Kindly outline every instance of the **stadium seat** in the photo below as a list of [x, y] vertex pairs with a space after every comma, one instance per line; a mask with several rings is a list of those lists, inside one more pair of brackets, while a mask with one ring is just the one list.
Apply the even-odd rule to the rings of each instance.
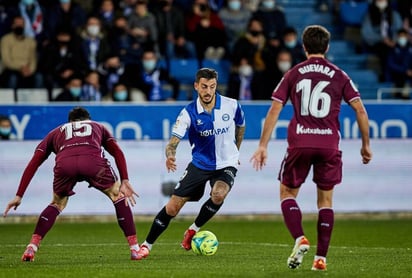
[[204, 59], [202, 65], [204, 67], [212, 68], [216, 70], [218, 73], [218, 83], [224, 85], [226, 85], [228, 81], [230, 70], [230, 65], [231, 67], [230, 61], [222, 59], [218, 60]]
[[370, 70], [350, 70], [346, 73], [351, 77], [355, 84], [362, 84], [360, 85], [367, 84], [374, 84], [378, 83], [378, 77], [376, 73], [374, 71]]
[[130, 91], [130, 98], [132, 102], [143, 103], [141, 102], [146, 102], [146, 97], [144, 93], [140, 90], [136, 88], [132, 88]]
[[347, 73], [351, 78], [355, 84], [358, 88], [361, 94], [364, 99], [376, 99], [377, 93], [377, 89], [379, 88], [379, 84], [378, 75], [372, 70], [348, 70]]
[[364, 17], [368, 10], [369, 5], [368, 1], [357, 1], [352, 0], [348, 1], [342, 1], [340, 4], [339, 15], [342, 23], [346, 26], [352, 26], [359, 27], [362, 23]]
[[15, 103], [14, 89], [0, 89], [0, 103], [3, 104], [11, 104]]
[[329, 49], [327, 54], [330, 55], [336, 56], [349, 54], [353, 54], [355, 53], [355, 49], [353, 44], [350, 42], [343, 40], [331, 40], [329, 44]]
[[53, 88], [52, 90], [52, 94], [51, 98], [52, 100], [56, 99], [57, 96], [62, 92], [63, 88]]
[[368, 55], [364, 54], [344, 54], [346, 55], [331, 56], [327, 55], [327, 58], [342, 69], [346, 71], [351, 70], [358, 70], [367, 68], [368, 59]]
[[174, 77], [179, 80], [181, 84], [191, 84], [194, 82], [195, 74], [199, 68], [198, 60], [193, 58], [194, 59], [170, 59], [170, 74]]
[[19, 88], [21, 89], [17, 89], [17, 102], [34, 103], [41, 103], [48, 102], [48, 93], [47, 89], [27, 89]]

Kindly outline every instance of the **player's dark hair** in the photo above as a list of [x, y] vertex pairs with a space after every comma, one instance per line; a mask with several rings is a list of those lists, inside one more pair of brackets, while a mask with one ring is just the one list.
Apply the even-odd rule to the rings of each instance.
[[327, 50], [329, 44], [330, 38], [330, 34], [328, 30], [322, 26], [318, 25], [310, 25], [305, 28], [302, 35], [302, 41], [306, 51], [309, 54], [325, 54]]
[[198, 81], [202, 78], [208, 79], [206, 80], [214, 79], [218, 80], [218, 74], [216, 70], [209, 68], [202, 68], [198, 70], [196, 74], [196, 82], [200, 82]]
[[90, 120], [91, 118], [89, 112], [84, 108], [82, 107], [74, 107], [69, 113], [68, 117], [68, 121], [71, 122], [75, 121]]

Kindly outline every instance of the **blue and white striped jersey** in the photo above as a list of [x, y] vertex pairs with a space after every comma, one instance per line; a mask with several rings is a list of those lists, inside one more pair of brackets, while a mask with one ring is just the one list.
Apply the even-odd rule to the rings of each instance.
[[225, 97], [216, 93], [216, 104], [211, 114], [204, 110], [198, 98], [182, 109], [172, 129], [172, 135], [182, 139], [188, 131], [188, 140], [192, 148], [192, 163], [197, 167], [203, 170], [216, 170], [231, 166], [236, 168], [238, 164], [239, 154], [235, 140], [235, 130], [236, 126], [240, 127], [245, 125], [244, 113], [240, 105], [237, 100]]

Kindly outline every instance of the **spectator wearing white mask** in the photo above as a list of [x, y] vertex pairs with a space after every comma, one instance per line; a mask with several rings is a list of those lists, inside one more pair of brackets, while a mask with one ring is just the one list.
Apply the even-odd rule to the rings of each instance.
[[388, 55], [387, 65], [388, 77], [392, 82], [394, 87], [399, 89], [394, 92], [393, 97], [398, 98], [405, 99], [409, 99], [410, 97], [409, 93], [410, 89], [408, 89], [412, 84], [412, 45], [409, 40], [408, 35], [408, 31], [403, 28], [398, 30], [397, 34], [397, 38], [395, 47], [391, 49]]
[[282, 46], [290, 52], [292, 56], [292, 65], [295, 65], [307, 59], [303, 49], [302, 43], [299, 41], [298, 36], [297, 30], [293, 27], [288, 27], [284, 29], [282, 40]]
[[228, 0], [226, 5], [220, 10], [218, 14], [222, 21], [226, 31], [227, 39], [227, 44], [228, 44], [227, 48], [230, 52], [237, 39], [239, 39], [244, 33], [247, 28], [247, 24], [251, 16], [251, 12], [249, 10], [245, 9], [241, 0]]
[[[180, 82], [170, 74], [167, 68], [159, 64], [157, 54], [154, 49], [150, 48], [144, 50], [141, 61], [142, 65], [142, 69], [140, 71], [130, 70], [128, 74], [128, 79], [131, 83], [131, 87], [135, 87], [143, 92], [146, 97], [146, 100], [151, 101], [162, 101], [166, 100], [170, 101], [177, 100], [180, 92]], [[164, 85], [168, 84], [171, 88], [171, 92], [166, 91]]]
[[243, 101], [264, 99], [262, 93], [263, 91], [262, 72], [254, 70], [252, 66], [245, 57], [244, 59], [241, 59], [239, 66], [232, 71], [229, 76], [228, 84], [227, 89], [226, 96], [239, 100], [245, 100]]
[[115, 102], [124, 102], [131, 101], [130, 91], [128, 87], [123, 83], [118, 83], [114, 85], [111, 95], [111, 100]]
[[9, 140], [11, 136], [12, 126], [11, 120], [10, 120], [8, 116], [4, 115], [0, 115], [0, 141], [3, 140]]
[[83, 57], [87, 64], [89, 70], [96, 70], [99, 64], [108, 56], [111, 51], [106, 35], [103, 31], [101, 26], [101, 22], [99, 18], [95, 16], [90, 16], [87, 20], [87, 22], [80, 35], [81, 39], [81, 49]]
[[275, 62], [268, 62], [265, 70], [263, 74], [264, 91], [263, 94], [268, 101], [271, 97], [273, 91], [286, 72], [292, 67], [293, 63], [293, 59], [291, 54], [289, 50], [283, 48], [277, 53]]
[[361, 29], [361, 33], [364, 49], [369, 53], [374, 54], [379, 61], [380, 66], [378, 70], [379, 72], [380, 81], [386, 81], [385, 71], [386, 63], [390, 49], [394, 47], [396, 42], [395, 39], [396, 33], [402, 26], [402, 20], [400, 14], [394, 9], [389, 4], [388, 0], [374, 0], [369, 3], [368, 11], [362, 22]]

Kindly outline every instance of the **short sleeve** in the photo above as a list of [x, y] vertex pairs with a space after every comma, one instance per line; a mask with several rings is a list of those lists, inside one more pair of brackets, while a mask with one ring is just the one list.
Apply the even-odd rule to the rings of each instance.
[[274, 90], [272, 94], [272, 99], [281, 103], [284, 104], [287, 102], [289, 96], [288, 95], [289, 89], [287, 79], [288, 74], [286, 74], [281, 80], [278, 84]]
[[173, 126], [172, 131], [172, 135], [177, 137], [181, 139], [182, 138], [184, 137], [188, 128], [190, 127], [191, 121], [190, 117], [186, 109], [182, 109], [176, 120], [175, 124]]
[[343, 97], [345, 102], [349, 103], [355, 99], [360, 98], [360, 94], [358, 90], [352, 80], [348, 77], [348, 82], [345, 83]]
[[237, 105], [235, 115], [234, 121], [235, 121], [236, 126], [245, 126], [245, 120], [244, 111], [242, 109], [240, 104], [238, 102]]

